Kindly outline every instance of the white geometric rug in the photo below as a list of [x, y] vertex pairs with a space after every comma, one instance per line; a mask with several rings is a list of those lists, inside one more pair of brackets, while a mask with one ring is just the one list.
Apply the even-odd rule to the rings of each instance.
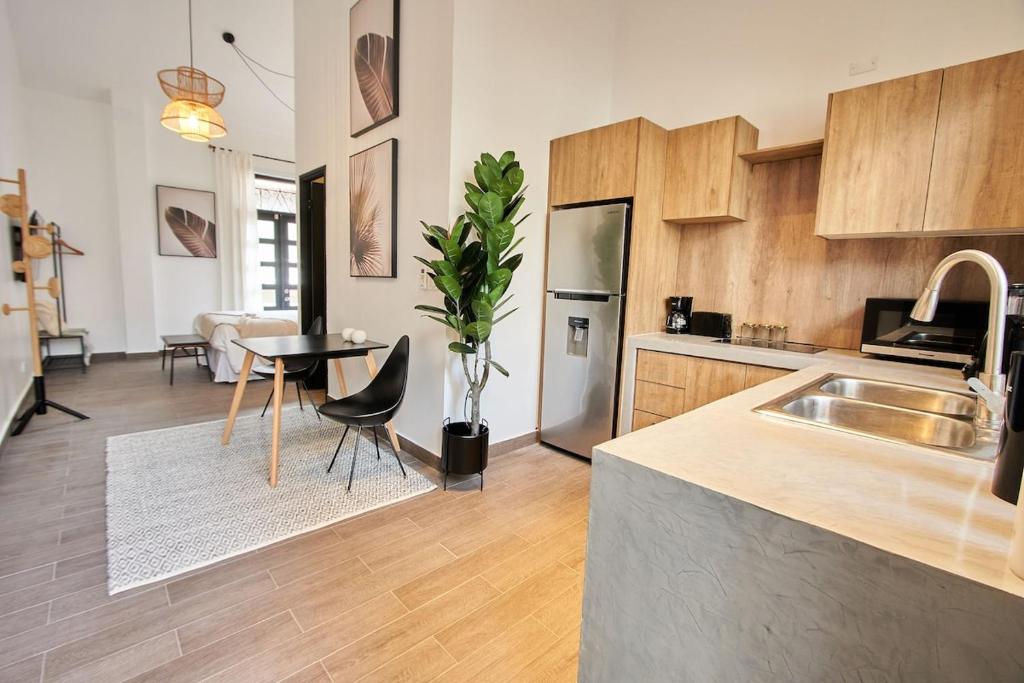
[[108, 592], [112, 594], [198, 568], [329, 524], [433, 490], [437, 486], [407, 465], [404, 479], [381, 429], [381, 460], [377, 459], [371, 433], [363, 429], [351, 492], [346, 492], [355, 430], [351, 429], [331, 473], [325, 472], [345, 427], [325, 418], [319, 423], [312, 410], [293, 407], [282, 412], [278, 482], [275, 489], [268, 484], [271, 415], [238, 417], [229, 446], [220, 443], [224, 420], [110, 437], [107, 442], [107, 514]]

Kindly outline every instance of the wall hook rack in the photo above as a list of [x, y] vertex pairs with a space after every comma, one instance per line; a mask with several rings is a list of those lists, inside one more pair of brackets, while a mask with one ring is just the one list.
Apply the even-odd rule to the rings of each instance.
[[[52, 224], [31, 226], [25, 169], [19, 169], [17, 179], [0, 178], [0, 183], [16, 184], [19, 191], [15, 194], [4, 194], [0, 199], [0, 211], [20, 221], [22, 237], [23, 259], [12, 262], [12, 270], [25, 276], [26, 305], [17, 307], [4, 303], [0, 310], [5, 317], [16, 312], [27, 312], [29, 320], [29, 330], [33, 361], [33, 383], [34, 401], [15, 421], [11, 430], [11, 436], [20, 435], [34, 415], [46, 415], [49, 407], [82, 420], [89, 419], [87, 415], [46, 398], [46, 394], [37, 324], [36, 290], [46, 290], [54, 299], [60, 296], [60, 283], [52, 277], [45, 286], [37, 286], [33, 274], [33, 260], [49, 257], [59, 245], [55, 244], [55, 233]], [[48, 233], [49, 238], [33, 233]]]

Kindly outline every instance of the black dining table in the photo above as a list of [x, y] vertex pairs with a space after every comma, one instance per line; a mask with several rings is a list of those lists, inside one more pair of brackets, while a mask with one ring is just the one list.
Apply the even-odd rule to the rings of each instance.
[[[275, 371], [273, 385], [273, 419], [269, 482], [271, 487], [276, 487], [280, 446], [280, 420], [284, 389], [284, 361], [299, 359], [333, 360], [336, 375], [342, 395], [349, 395], [341, 361], [342, 358], [364, 357], [371, 380], [377, 374], [378, 368], [372, 351], [389, 348], [387, 344], [370, 340], [359, 343], [345, 340], [341, 334], [325, 334], [321, 335], [298, 335], [236, 339], [232, 341], [246, 351], [240, 374], [227, 419], [221, 442], [226, 446], [230, 441], [236, 417], [242, 401], [254, 360], [258, 356], [265, 358], [273, 363]], [[392, 422], [388, 422], [385, 426], [393, 447], [397, 453], [400, 447]]]

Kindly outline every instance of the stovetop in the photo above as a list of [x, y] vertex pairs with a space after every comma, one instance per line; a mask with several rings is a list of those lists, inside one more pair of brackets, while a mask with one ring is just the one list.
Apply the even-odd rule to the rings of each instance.
[[774, 341], [758, 339], [744, 338], [720, 338], [712, 341], [719, 343], [726, 343], [734, 345], [794, 352], [812, 354], [822, 352], [827, 348], [804, 343], [785, 341]]

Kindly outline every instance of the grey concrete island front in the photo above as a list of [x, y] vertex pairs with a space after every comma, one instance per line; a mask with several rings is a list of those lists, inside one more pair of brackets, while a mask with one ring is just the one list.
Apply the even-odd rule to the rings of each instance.
[[[796, 372], [599, 446], [594, 451], [579, 677], [584, 683], [638, 681], [929, 681], [969, 682], [1024, 681], [1024, 582], [1009, 571], [1006, 560], [1015, 508], [990, 494], [991, 463], [778, 420], [752, 412], [755, 407], [832, 371], [943, 388], [964, 388], [956, 373], [831, 355]], [[631, 338], [627, 354], [639, 348], [666, 350], [665, 339]], [[700, 340], [666, 347], [689, 355], [700, 355]]]

